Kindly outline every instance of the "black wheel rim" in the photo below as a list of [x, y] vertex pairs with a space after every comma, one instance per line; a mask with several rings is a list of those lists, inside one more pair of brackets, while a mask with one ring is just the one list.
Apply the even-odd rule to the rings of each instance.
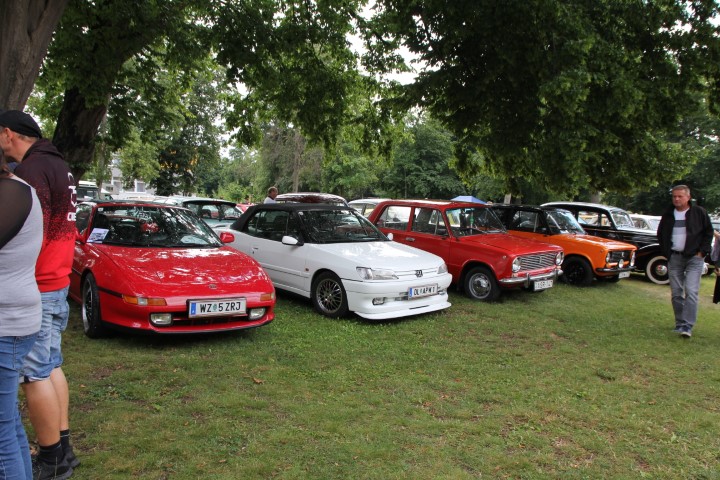
[[93, 313], [94, 295], [93, 289], [87, 284], [84, 290], [82, 310], [82, 318], [85, 331], [89, 331], [91, 325], [93, 320], [92, 317]]

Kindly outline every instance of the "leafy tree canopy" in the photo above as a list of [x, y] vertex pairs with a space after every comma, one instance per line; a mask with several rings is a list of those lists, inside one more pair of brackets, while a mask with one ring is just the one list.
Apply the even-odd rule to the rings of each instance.
[[650, 2], [610, 0], [581, 1], [511, 0], [501, 2], [482, 0], [458, 0], [451, 2], [432, 0], [381, 0], [375, 29], [394, 42], [405, 44], [424, 66], [416, 82], [406, 87], [404, 101], [427, 109], [446, 124], [460, 140], [458, 151], [461, 169], [472, 169], [471, 153], [475, 148], [483, 155], [490, 170], [502, 176], [509, 191], [516, 193], [520, 188], [517, 179], [528, 179], [538, 187], [557, 192], [576, 192], [585, 185], [596, 190], [630, 191], [649, 187], [684, 174], [696, 159], [684, 152], [672, 138], [683, 116], [695, 109], [699, 98], [709, 98], [716, 108], [720, 99], [720, 51], [717, 22], [719, 4], [712, 0], [663, 0]]

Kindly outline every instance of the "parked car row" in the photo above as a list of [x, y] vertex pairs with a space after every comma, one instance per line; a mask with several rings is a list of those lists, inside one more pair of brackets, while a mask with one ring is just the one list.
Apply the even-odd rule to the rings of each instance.
[[452, 284], [470, 298], [482, 301], [496, 300], [504, 290], [521, 288], [535, 293], [551, 289], [560, 278], [575, 285], [589, 285], [595, 280], [617, 281], [628, 276], [642, 257], [649, 263], [654, 259], [652, 236], [642, 237], [620, 210], [592, 204], [556, 203], [541, 206], [480, 204], [471, 202], [379, 199], [365, 204], [367, 218], [340, 197], [323, 194], [288, 194], [283, 203], [250, 205], [241, 216], [234, 203], [211, 199], [171, 197], [154, 201], [88, 201], [78, 205], [76, 220], [78, 230], [69, 296], [81, 304], [84, 333], [91, 337], [101, 336], [108, 327], [134, 329], [157, 333], [188, 333], [233, 330], [262, 326], [274, 320], [275, 288], [308, 298], [316, 311], [333, 319], [351, 313], [375, 321], [449, 309], [448, 290]]

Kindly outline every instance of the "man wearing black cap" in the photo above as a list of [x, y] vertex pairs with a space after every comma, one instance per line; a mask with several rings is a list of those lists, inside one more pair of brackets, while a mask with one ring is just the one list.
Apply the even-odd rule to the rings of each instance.
[[75, 227], [75, 182], [66, 162], [51, 142], [43, 138], [40, 128], [30, 115], [16, 110], [0, 111], [0, 146], [6, 155], [19, 163], [14, 173], [35, 188], [42, 208], [44, 233], [42, 248], [36, 264], [36, 280], [41, 293], [43, 308], [41, 329], [33, 348], [26, 358], [21, 373], [21, 383], [26, 396], [30, 420], [35, 431], [40, 449], [33, 469], [34, 479], [65, 479], [71, 477], [73, 467], [80, 465], [69, 443], [69, 423], [68, 418], [69, 396], [68, 385], [62, 369], [61, 336], [67, 325], [69, 310], [67, 299], [70, 272], [74, 251]]

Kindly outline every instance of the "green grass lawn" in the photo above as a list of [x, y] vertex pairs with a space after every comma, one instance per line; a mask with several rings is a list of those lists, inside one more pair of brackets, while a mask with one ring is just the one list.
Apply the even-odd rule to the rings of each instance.
[[715, 276], [703, 278], [700, 317], [692, 338], [686, 341], [674, 334], [668, 287], [653, 285], [640, 276], [614, 284], [602, 283], [584, 289], [560, 285], [544, 293], [510, 292], [494, 305], [474, 302], [452, 292], [452, 308], [441, 313], [376, 324], [355, 319], [332, 320], [315, 315], [308, 301], [280, 294], [275, 322], [252, 331], [193, 337], [153, 337], [122, 334], [96, 341], [84, 337], [76, 304], [64, 339], [65, 371], [71, 386], [71, 421], [76, 453], [83, 463], [72, 478], [83, 479], [478, 479], [598, 479], [720, 479], [720, 306], [710, 302]]

